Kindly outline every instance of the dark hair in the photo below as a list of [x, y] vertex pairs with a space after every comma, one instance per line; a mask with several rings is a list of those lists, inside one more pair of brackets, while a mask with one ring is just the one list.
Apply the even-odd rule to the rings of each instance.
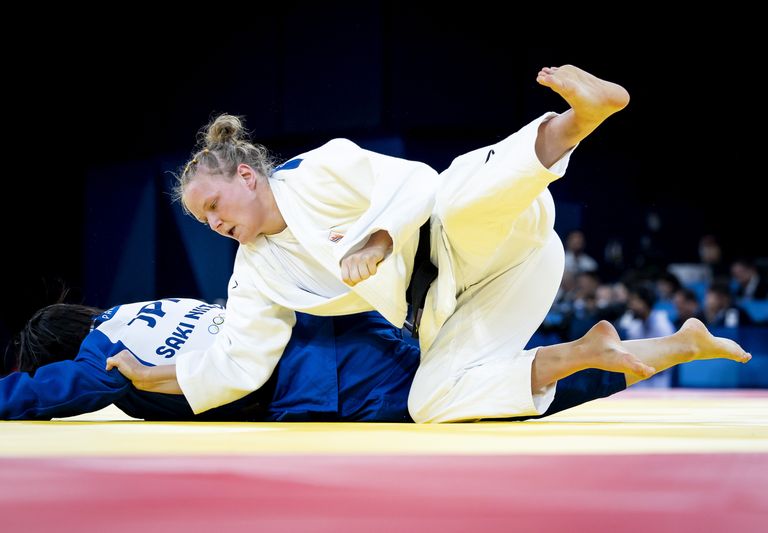
[[93, 319], [97, 315], [101, 314], [103, 310], [93, 307], [75, 304], [56, 303], [38, 310], [26, 324], [20, 332], [15, 342], [16, 356], [19, 371], [33, 372], [41, 366], [58, 361], [74, 359], [78, 353], [81, 343], [90, 331]]
[[676, 295], [677, 294], [681, 295], [687, 301], [699, 303], [699, 298], [696, 292], [688, 288], [681, 288], [676, 291]]
[[660, 281], [664, 281], [668, 283], [672, 286], [672, 292], [676, 292], [676, 291], [681, 289], [682, 285], [678, 277], [672, 272], [664, 271], [659, 275], [658, 280]]
[[731, 294], [730, 285], [727, 281], [723, 280], [716, 280], [708, 287], [707, 291], [724, 297], [731, 298]]
[[647, 283], [638, 283], [631, 288], [629, 292], [635, 295], [645, 302], [649, 309], [653, 307], [657, 300], [655, 289]]

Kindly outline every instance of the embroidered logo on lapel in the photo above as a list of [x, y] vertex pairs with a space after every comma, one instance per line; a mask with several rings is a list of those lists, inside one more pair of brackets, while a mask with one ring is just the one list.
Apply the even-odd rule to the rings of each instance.
[[285, 170], [291, 170], [299, 167], [303, 159], [299, 158], [295, 158], [284, 163], [280, 165], [273, 169], [273, 173]]
[[330, 231], [328, 239], [332, 242], [336, 243], [337, 242], [341, 240], [344, 236], [344, 235], [345, 234], [334, 231]]

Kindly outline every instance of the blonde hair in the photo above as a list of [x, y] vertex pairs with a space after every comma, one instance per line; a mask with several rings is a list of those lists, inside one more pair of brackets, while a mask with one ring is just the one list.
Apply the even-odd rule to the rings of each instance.
[[172, 191], [173, 201], [180, 201], [186, 187], [198, 174], [201, 168], [210, 175], [220, 175], [227, 179], [233, 179], [238, 165], [244, 163], [249, 165], [262, 175], [266, 177], [270, 176], [274, 165], [273, 160], [265, 147], [259, 144], [252, 143], [240, 117], [227, 114], [221, 114], [212, 121], [199, 132], [196, 151], [188, 162], [180, 168], [176, 176], [176, 182]]

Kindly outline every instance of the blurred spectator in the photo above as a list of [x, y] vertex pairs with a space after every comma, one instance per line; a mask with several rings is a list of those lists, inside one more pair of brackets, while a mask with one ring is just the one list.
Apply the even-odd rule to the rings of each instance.
[[613, 302], [621, 305], [625, 308], [627, 304], [629, 299], [629, 292], [627, 286], [621, 282], [617, 282], [612, 286], [613, 294]]
[[606, 243], [603, 252], [603, 257], [600, 266], [600, 271], [603, 277], [607, 281], [614, 281], [620, 279], [624, 274], [626, 270], [624, 246], [622, 240], [615, 238], [610, 238]]
[[[619, 320], [618, 325], [624, 334], [624, 338], [631, 340], [659, 337], [673, 334], [675, 330], [673, 325], [666, 312], [662, 310], [652, 310], [656, 300], [656, 295], [653, 287], [645, 284], [639, 284], [631, 288], [629, 292], [628, 311]], [[674, 369], [669, 369], [655, 375], [642, 383], [642, 387], [668, 387], [672, 384], [674, 377]]]
[[579, 230], [574, 230], [567, 236], [565, 251], [565, 271], [575, 274], [582, 272], [595, 272], [598, 268], [598, 264], [593, 258], [585, 253], [585, 237], [583, 232]]
[[666, 312], [652, 310], [656, 300], [654, 289], [646, 285], [637, 285], [630, 289], [628, 302], [627, 311], [619, 320], [618, 326], [623, 330], [627, 339], [641, 339], [659, 337], [673, 334], [675, 329]]
[[705, 299], [704, 308], [704, 313], [707, 326], [712, 327], [736, 327], [746, 325], [751, 325], [752, 321], [748, 314], [740, 307], [733, 304], [730, 289], [726, 282], [717, 281], [708, 288]]
[[580, 272], [576, 277], [576, 284], [571, 305], [571, 311], [569, 315], [568, 326], [566, 334], [568, 340], [573, 340], [581, 337], [593, 326], [599, 321], [596, 295], [599, 284], [599, 279], [595, 272]]
[[665, 272], [660, 275], [656, 281], [656, 292], [659, 300], [671, 302], [673, 299], [676, 292], [681, 289], [681, 284], [676, 275], [670, 272]]
[[737, 299], [763, 299], [768, 298], [768, 280], [762, 279], [753, 261], [745, 259], [738, 259], [731, 265], [731, 275], [735, 288], [734, 294]]
[[579, 302], [589, 298], [595, 299], [596, 295], [596, 291], [600, 284], [599, 278], [595, 272], [589, 271], [584, 272], [580, 272], [576, 277], [574, 305], [579, 306]]
[[728, 274], [728, 268], [722, 256], [722, 249], [716, 237], [712, 235], [705, 235], [700, 239], [698, 252], [701, 264], [706, 266], [709, 273], [709, 281], [729, 275]]
[[[596, 291], [596, 305], [598, 309], [598, 320], [604, 319], [614, 323], [617, 320], [623, 315], [626, 310], [626, 305], [627, 297], [625, 288], [623, 284], [618, 283], [613, 285], [601, 284]], [[617, 286], [621, 288], [618, 291]]]
[[656, 277], [665, 270], [668, 262], [665, 254], [661, 246], [661, 233], [662, 223], [661, 216], [655, 211], [650, 211], [646, 213], [646, 228], [644, 233], [640, 238], [640, 248], [635, 259], [635, 267], [641, 274], [644, 278], [648, 279]]
[[677, 313], [677, 317], [673, 324], [677, 330], [690, 318], [696, 318], [706, 322], [706, 320], [703, 313], [696, 293], [690, 289], [679, 289], [675, 294], [673, 298], [673, 303]]
[[673, 302], [674, 294], [682, 287], [678, 278], [672, 272], [666, 271], [659, 274], [655, 281], [655, 290], [657, 298], [652, 310], [660, 310], [666, 312], [670, 321], [674, 322], [677, 317], [677, 311]]

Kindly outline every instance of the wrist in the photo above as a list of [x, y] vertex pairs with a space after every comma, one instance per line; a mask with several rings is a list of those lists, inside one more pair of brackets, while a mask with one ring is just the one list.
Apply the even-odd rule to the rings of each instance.
[[157, 384], [157, 379], [153, 379], [153, 373], [152, 371], [154, 367], [147, 367], [142, 365], [142, 368], [138, 372], [137, 378], [134, 383], [134, 384], [138, 389], [146, 391], [152, 391], [152, 386]]
[[393, 241], [389, 233], [385, 230], [379, 230], [373, 233], [369, 239], [369, 245], [374, 246], [380, 247], [385, 251], [389, 250], [393, 245]]

